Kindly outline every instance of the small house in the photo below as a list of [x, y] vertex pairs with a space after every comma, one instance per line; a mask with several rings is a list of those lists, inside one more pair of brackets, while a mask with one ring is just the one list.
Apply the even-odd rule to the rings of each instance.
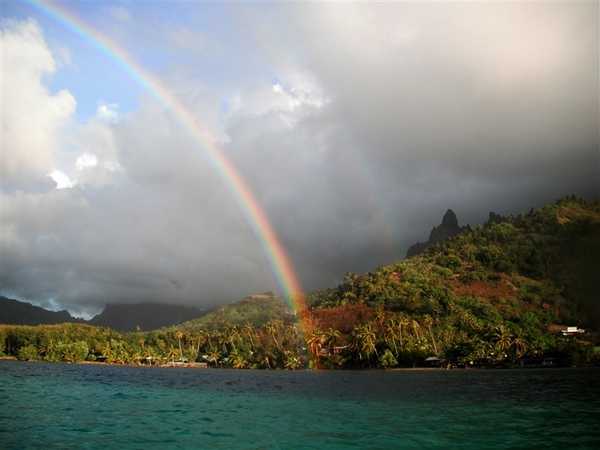
[[577, 327], [578, 326], [569, 326], [567, 327], [562, 329], [561, 332], [563, 336], [573, 336], [585, 333], [585, 330]]
[[428, 367], [441, 367], [444, 361], [444, 360], [435, 356], [431, 356], [425, 359], [425, 365]]

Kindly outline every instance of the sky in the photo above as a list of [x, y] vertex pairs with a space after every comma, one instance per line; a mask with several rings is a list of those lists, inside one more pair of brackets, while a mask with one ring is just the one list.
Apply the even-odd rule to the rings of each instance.
[[[215, 138], [222, 151], [251, 188], [290, 257], [304, 290], [335, 286], [347, 271], [360, 272], [402, 259], [409, 245], [424, 239], [449, 207], [457, 213], [460, 223], [482, 224], [490, 211], [506, 214], [523, 212], [569, 194], [600, 196], [599, 2], [321, 3], [89, 2], [68, 1], [59, 4], [113, 42], [162, 83]], [[0, 294], [89, 317], [108, 303], [166, 302], [202, 306], [235, 301], [251, 293], [281, 290], [261, 243], [226, 181], [215, 169], [202, 144], [192, 138], [175, 114], [90, 41], [28, 2], [0, 0], [1, 77], [0, 230]]]

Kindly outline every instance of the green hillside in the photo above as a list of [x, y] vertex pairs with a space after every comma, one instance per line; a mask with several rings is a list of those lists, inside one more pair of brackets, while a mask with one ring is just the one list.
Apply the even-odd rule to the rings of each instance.
[[310, 298], [313, 308], [359, 303], [414, 315], [428, 314], [438, 317], [450, 316], [460, 308], [471, 311], [482, 319], [520, 321], [524, 315], [531, 313], [546, 321], [555, 320], [596, 327], [600, 324], [596, 299], [598, 293], [596, 276], [600, 271], [600, 204], [570, 197], [523, 215], [504, 217], [493, 215], [487, 223], [434, 246], [420, 256], [410, 258], [363, 275], [347, 274], [344, 282], [336, 288], [313, 293]]
[[[556, 355], [570, 360], [588, 357], [568, 353], [577, 341], [587, 353], [592, 351], [591, 343], [571, 338], [563, 339], [555, 332], [566, 325], [587, 327], [597, 331], [599, 325], [597, 276], [600, 271], [600, 204], [570, 197], [522, 215], [502, 217], [492, 214], [489, 222], [429, 248], [424, 254], [386, 266], [366, 274], [347, 274], [343, 283], [336, 288], [313, 293], [310, 297], [312, 315], [320, 329], [341, 329], [340, 316], [346, 315], [343, 325], [347, 331], [336, 338], [336, 344], [353, 346], [352, 339], [357, 333], [370, 334], [369, 365], [374, 355], [390, 350], [395, 360], [408, 362], [421, 360], [429, 354], [452, 359], [498, 363], [505, 359], [516, 361], [527, 356]], [[403, 350], [396, 350], [401, 327], [404, 323]], [[355, 311], [361, 311], [362, 317], [355, 320]], [[587, 333], [587, 339], [593, 338], [593, 333]]]
[[201, 330], [214, 330], [223, 329], [234, 326], [250, 325], [255, 327], [259, 327], [273, 320], [280, 320], [284, 322], [291, 322], [295, 320], [293, 315], [283, 300], [270, 292], [251, 295], [238, 302], [220, 307], [201, 316], [202, 317], [187, 321], [174, 327], [181, 330], [189, 332]]
[[[490, 214], [490, 220], [482, 226], [463, 229], [458, 235], [429, 247], [421, 254], [364, 274], [347, 274], [340, 286], [311, 293], [308, 297], [309, 310], [293, 316], [282, 300], [269, 293], [252, 296], [180, 325], [150, 332], [121, 333], [111, 330], [79, 325], [39, 326], [0, 326], [0, 352], [21, 358], [50, 360], [99, 359], [117, 363], [143, 363], [150, 356], [152, 361], [163, 362], [181, 358], [208, 362], [211, 366], [245, 368], [360, 368], [418, 366], [434, 362], [452, 366], [511, 367], [522, 365], [583, 365], [600, 363], [599, 338], [598, 275], [600, 271], [600, 203], [570, 197], [525, 214], [507, 217]], [[568, 325], [586, 328], [586, 333], [565, 336], [562, 332]]]

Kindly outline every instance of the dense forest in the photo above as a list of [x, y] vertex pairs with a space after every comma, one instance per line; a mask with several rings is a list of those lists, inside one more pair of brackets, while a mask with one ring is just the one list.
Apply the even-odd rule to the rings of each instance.
[[[28, 326], [0, 325], [0, 355], [9, 355], [25, 360], [65, 361], [105, 361], [111, 363], [143, 364], [185, 360], [206, 362], [213, 367], [253, 368], [382, 368], [419, 366], [430, 364], [457, 367], [508, 367], [539, 364], [580, 365], [600, 363], [598, 335], [600, 320], [597, 299], [597, 275], [600, 271], [600, 203], [569, 197], [526, 214], [504, 217], [493, 214], [485, 225], [465, 229], [456, 236], [427, 248], [423, 253], [365, 274], [347, 274], [340, 286], [308, 294], [309, 310], [292, 314], [281, 300], [269, 294], [256, 295], [180, 325], [148, 332], [121, 333], [111, 329], [78, 324]], [[588, 332], [572, 336], [560, 332], [567, 326], [585, 327]]]

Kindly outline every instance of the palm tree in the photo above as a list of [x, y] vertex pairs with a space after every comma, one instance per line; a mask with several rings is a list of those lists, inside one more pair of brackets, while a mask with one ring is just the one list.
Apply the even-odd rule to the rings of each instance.
[[307, 342], [310, 351], [315, 358], [316, 364], [319, 368], [321, 350], [322, 348], [323, 342], [325, 342], [325, 335], [320, 329], [314, 328], [308, 337]]
[[206, 342], [207, 337], [206, 333], [202, 330], [200, 330], [198, 335], [197, 344], [195, 351], [196, 358], [195, 358], [197, 361], [200, 350], [201, 344]]
[[145, 339], [143, 335], [139, 337], [138, 342], [138, 343], [142, 350], [143, 352], [145, 349]]
[[278, 335], [282, 324], [279, 320], [275, 320], [268, 322], [265, 326], [265, 327], [270, 334], [275, 344], [276, 349], [281, 352], [281, 348], [279, 343], [277, 339], [277, 335]]
[[301, 359], [298, 355], [291, 351], [286, 350], [285, 353], [285, 361], [284, 366], [286, 369], [293, 370], [300, 368], [302, 365]]
[[170, 359], [173, 364], [175, 361], [176, 351], [171, 344], [167, 357], [169, 359]]
[[431, 339], [435, 354], [437, 355], [438, 354], [438, 350], [436, 341], [432, 330], [433, 320], [431, 316], [427, 315], [424, 318], [424, 322], [426, 326], [428, 329]]
[[375, 318], [377, 322], [381, 327], [384, 322], [385, 320], [385, 311], [383, 306], [381, 305], [379, 305], [376, 309]]
[[212, 351], [207, 354], [207, 362], [208, 362], [217, 366], [219, 365], [220, 357], [221, 356], [219, 352], [215, 351]]
[[247, 360], [241, 352], [237, 350], [234, 350], [229, 356], [229, 358], [231, 362], [233, 368], [240, 369], [247, 368], [248, 366], [248, 362]]
[[236, 341], [239, 339], [239, 332], [236, 326], [233, 327], [227, 330], [226, 335], [227, 333], [227, 341], [231, 346], [233, 352], [237, 351]]
[[243, 328], [243, 329], [245, 333], [248, 337], [250, 341], [251, 348], [254, 349], [254, 340], [255, 330], [250, 324], [246, 324]]
[[374, 353], [377, 355], [376, 343], [377, 341], [376, 335], [370, 322], [363, 325], [358, 325], [355, 329], [355, 336], [357, 339], [356, 346], [358, 347], [360, 360], [363, 358], [363, 354], [367, 359]]
[[325, 344], [329, 350], [332, 346], [334, 346], [337, 340], [341, 335], [341, 334], [338, 330], [331, 328], [329, 328], [324, 334], [324, 340], [325, 338], [324, 346]]
[[407, 317], [403, 314], [401, 314], [398, 324], [399, 332], [399, 339], [401, 348], [405, 347], [404, 346], [404, 342], [402, 328], [404, 326], [408, 327], [407, 326], [409, 325], [409, 321]]
[[422, 340], [421, 339], [420, 334], [420, 325], [417, 321], [413, 319], [411, 322], [412, 328], [415, 336], [418, 341]]
[[396, 339], [397, 341], [397, 331], [401, 323], [394, 319], [390, 319], [387, 323], [385, 329], [386, 333], [385, 334], [386, 343], [389, 341], [394, 349], [394, 354], [398, 356], [398, 349]]
[[183, 360], [183, 354], [181, 341], [184, 336], [184, 334], [182, 331], [178, 330], [175, 334], [175, 335], [178, 340], [180, 355], [180, 360]]
[[511, 347], [512, 343], [511, 335], [504, 325], [501, 325], [495, 328], [495, 337], [496, 339], [495, 346], [498, 351], [501, 355], [505, 355], [505, 352]]
[[526, 340], [524, 339], [519, 335], [517, 335], [512, 342], [512, 345], [515, 351], [516, 357], [519, 359], [526, 353], [528, 348], [528, 344]]

